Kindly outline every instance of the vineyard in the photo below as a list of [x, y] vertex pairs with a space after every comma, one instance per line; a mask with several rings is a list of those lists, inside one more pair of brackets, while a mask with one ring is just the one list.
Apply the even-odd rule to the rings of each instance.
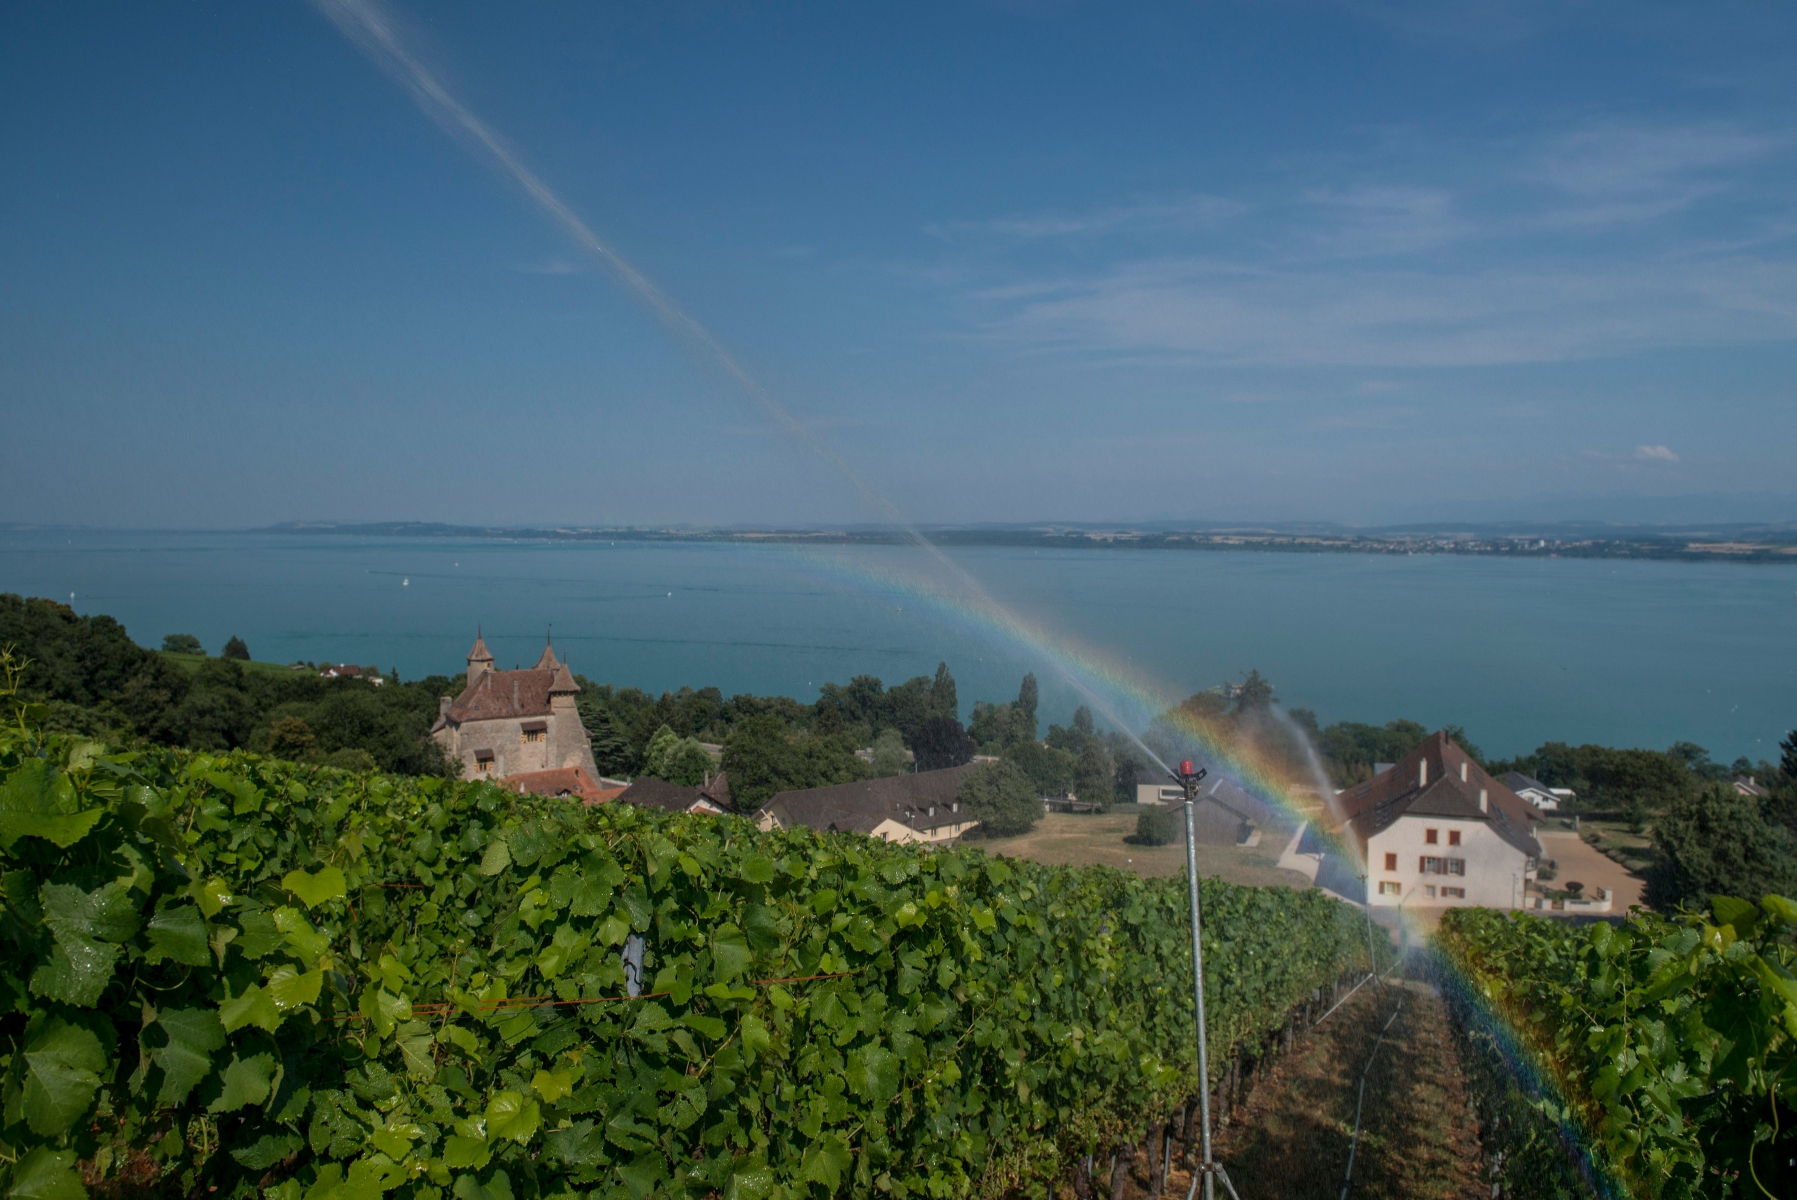
[[[745, 822], [518, 796], [486, 784], [354, 774], [237, 754], [113, 753], [94, 743], [40, 734], [29, 707], [16, 704], [0, 743], [0, 889], [6, 900], [4, 1194], [24, 1200], [82, 1200], [86, 1187], [117, 1196], [121, 1172], [149, 1162], [187, 1194], [308, 1200], [512, 1200], [590, 1193], [609, 1196], [990, 1195], [1033, 1189], [1183, 1111], [1196, 1090], [1185, 882], [1015, 862], [956, 847], [927, 851], [845, 836], [757, 831]], [[1268, 1038], [1364, 954], [1351, 913], [1317, 893], [1204, 884], [1213, 1065]]]
[[[1512, 1062], [1491, 1074], [1513, 1092], [1503, 1108], [1532, 1124], [1505, 1134], [1521, 1154], [1507, 1166], [1509, 1179], [1527, 1181], [1519, 1195], [1572, 1195], [1566, 1184], [1580, 1174], [1598, 1194], [1663, 1198], [1792, 1197], [1797, 1190], [1797, 980], [1797, 903], [1769, 895], [1759, 904], [1718, 897], [1709, 912], [1669, 918], [1640, 914], [1621, 927], [1602, 923], [1580, 928], [1546, 920], [1472, 909], [1452, 911], [1442, 923], [1441, 946], [1474, 993], [1460, 997], [1468, 1028], [1499, 1031], [1476, 1036]], [[1536, 1096], [1520, 1096], [1514, 1080], [1539, 1071], [1546, 1077]], [[1589, 1136], [1562, 1142], [1552, 1132], [1569, 1126]]]

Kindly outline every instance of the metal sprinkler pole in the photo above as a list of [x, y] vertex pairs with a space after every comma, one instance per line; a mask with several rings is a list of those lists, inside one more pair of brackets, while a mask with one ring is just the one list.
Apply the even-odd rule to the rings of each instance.
[[[1188, 760], [1180, 763], [1179, 773], [1174, 777], [1181, 786], [1185, 796], [1186, 847], [1190, 898], [1197, 1053], [1200, 1091], [1201, 1145], [1202, 1160], [1198, 1169], [1203, 1181], [1204, 1200], [1215, 1200], [1214, 1171], [1208, 1073], [1208, 1055], [1201, 934], [1201, 902], [1195, 846], [1195, 808], [1197, 785], [1207, 772], [1202, 768], [1194, 769], [1193, 763]], [[1198, 1180], [1195, 1176], [1188, 1198], [1196, 1191]]]

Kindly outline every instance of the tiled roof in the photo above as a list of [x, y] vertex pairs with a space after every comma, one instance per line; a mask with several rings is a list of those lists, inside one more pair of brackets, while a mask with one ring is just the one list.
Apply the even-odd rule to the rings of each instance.
[[484, 638], [477, 634], [477, 638], [467, 658], [469, 662], [490, 662], [495, 661], [484, 642]]
[[573, 679], [572, 674], [566, 663], [562, 662], [555, 667], [552, 684], [549, 689], [549, 695], [566, 694], [578, 694], [580, 689]]
[[628, 803], [678, 812], [695, 811], [729, 811], [728, 786], [725, 776], [721, 773], [704, 787], [693, 787], [675, 784], [649, 777], [639, 777], [618, 795], [617, 799]]
[[974, 763], [940, 770], [911, 773], [819, 788], [781, 792], [769, 800], [763, 811], [778, 816], [785, 825], [799, 824], [821, 831], [870, 832], [888, 818], [920, 831], [971, 820], [966, 811], [953, 811], [963, 778], [976, 767]]
[[1510, 771], [1500, 775], [1498, 779], [1513, 790], [1519, 793], [1526, 789], [1535, 789], [1544, 794], [1552, 794], [1552, 790], [1544, 784], [1530, 776], [1517, 771]]
[[568, 796], [591, 802], [599, 802], [607, 797], [596, 781], [581, 767], [572, 767], [508, 775], [495, 781], [501, 787], [523, 794], [534, 794], [555, 797]]
[[547, 644], [535, 665], [535, 669], [554, 671], [558, 664], [552, 646]]
[[556, 672], [551, 670], [528, 669], [524, 670], [482, 672], [450, 705], [444, 715], [456, 724], [471, 721], [548, 715], [551, 711], [549, 699]]
[[[1369, 836], [1378, 833], [1406, 814], [1486, 821], [1505, 842], [1533, 857], [1542, 852], [1531, 826], [1540, 818], [1535, 808], [1500, 781], [1492, 778], [1441, 731], [1434, 732], [1392, 769], [1337, 796], [1337, 809], [1363, 849]], [[1479, 800], [1481, 788], [1487, 794], [1488, 810], [1482, 812]], [[1421, 768], [1427, 762], [1426, 777]], [[1465, 781], [1459, 774], [1465, 768]]]

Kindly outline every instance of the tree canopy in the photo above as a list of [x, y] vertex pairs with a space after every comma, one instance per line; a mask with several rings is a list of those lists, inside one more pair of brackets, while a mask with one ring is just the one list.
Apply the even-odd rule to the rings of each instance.
[[1728, 784], [1711, 784], [1702, 790], [1675, 795], [1659, 818], [1653, 832], [1662, 860], [1649, 874], [1648, 902], [1667, 912], [1677, 906], [1700, 907], [1717, 895], [1756, 900], [1770, 893], [1788, 896], [1797, 892], [1797, 841], [1785, 828], [1766, 820], [1758, 798], [1743, 795]]
[[1001, 760], [984, 764], [968, 773], [961, 783], [958, 798], [979, 825], [976, 833], [986, 837], [1008, 837], [1030, 832], [1044, 811], [1029, 778], [1011, 761]]

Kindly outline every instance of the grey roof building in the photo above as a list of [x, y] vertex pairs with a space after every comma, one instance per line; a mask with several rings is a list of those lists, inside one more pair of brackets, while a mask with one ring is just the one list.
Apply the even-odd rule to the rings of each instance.
[[959, 802], [959, 790], [964, 777], [978, 766], [972, 764], [824, 787], [777, 793], [755, 816], [762, 829], [803, 826], [822, 832], [853, 832], [896, 842], [942, 843], [957, 838], [976, 825]]

